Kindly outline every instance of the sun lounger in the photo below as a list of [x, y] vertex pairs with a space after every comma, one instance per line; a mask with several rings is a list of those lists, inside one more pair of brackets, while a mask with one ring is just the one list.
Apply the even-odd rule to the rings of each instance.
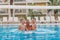
[[60, 16], [58, 16], [58, 22], [60, 22]]
[[45, 23], [46, 21], [45, 22], [44, 17], [40, 17], [40, 21], [41, 23]]
[[18, 17], [14, 17], [14, 22], [18, 22], [18, 20], [19, 22]]
[[50, 23], [50, 16], [46, 16], [45, 19], [46, 17], [46, 22], [49, 23]]
[[1, 22], [5, 23], [8, 23], [7, 17], [3, 17], [3, 21]]
[[54, 16], [51, 16], [51, 22], [53, 23], [57, 23], [57, 21]]
[[35, 17], [36, 21], [36, 23], [39, 23], [38, 17]]
[[53, 23], [58, 22], [56, 21], [54, 16], [51, 16], [51, 22]]
[[14, 19], [13, 17], [9, 17], [8, 22], [9, 23], [13, 23], [14, 22], [13, 18]]
[[14, 21], [15, 23], [19, 23], [18, 17], [14, 17]]

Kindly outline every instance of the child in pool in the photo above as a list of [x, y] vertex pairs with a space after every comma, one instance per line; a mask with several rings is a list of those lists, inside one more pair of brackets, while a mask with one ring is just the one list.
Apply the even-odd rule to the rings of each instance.
[[20, 22], [21, 24], [18, 29], [21, 30], [25, 30], [25, 23], [24, 19], [21, 19]]
[[32, 25], [31, 27], [29, 20], [26, 20], [26, 29], [24, 30], [29, 31], [33, 30], [32, 29]]
[[32, 29], [35, 30], [36, 30], [36, 26], [35, 19], [34, 17], [32, 20]]

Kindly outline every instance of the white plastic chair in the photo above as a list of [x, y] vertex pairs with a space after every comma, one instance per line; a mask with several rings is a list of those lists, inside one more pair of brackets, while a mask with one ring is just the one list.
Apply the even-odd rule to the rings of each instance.
[[60, 16], [58, 16], [58, 22], [60, 22]]
[[3, 17], [3, 22], [8, 22], [7, 17]]
[[44, 17], [40, 17], [40, 22], [44, 22], [42, 23], [46, 22], [44, 19]]
[[51, 16], [51, 20], [52, 24], [54, 22], [56, 22], [56, 21], [54, 16]]
[[2, 24], [2, 18], [0, 18], [0, 24]]
[[31, 23], [31, 17], [27, 17], [27, 18]]
[[36, 20], [36, 22], [39, 22], [38, 17], [34, 17]]
[[46, 22], [48, 22], [49, 24], [50, 20], [50, 16], [46, 16]]
[[13, 22], [14, 17], [13, 19], [13, 17], [9, 17], [8, 23], [9, 22]]
[[18, 22], [18, 17], [14, 17], [14, 21], [17, 22]]

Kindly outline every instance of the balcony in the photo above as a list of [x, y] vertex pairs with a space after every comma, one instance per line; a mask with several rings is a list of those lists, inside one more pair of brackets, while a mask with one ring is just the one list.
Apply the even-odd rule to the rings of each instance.
[[18, 2], [21, 1], [19, 2], [27, 1], [25, 0], [15, 0], [13, 1]]
[[49, 0], [32, 0], [35, 2], [49, 2]]
[[8, 15], [9, 12], [8, 9], [0, 9], [0, 15]]
[[41, 2], [49, 2], [49, 0], [14, 0], [14, 3], [30, 3]]
[[49, 2], [49, 0], [27, 0], [25, 1], [30, 3], [33, 2], [35, 3], [36, 2]]
[[15, 15], [26, 15], [26, 9], [15, 9], [14, 12]]
[[14, 0], [14, 3], [26, 3], [26, 0]]

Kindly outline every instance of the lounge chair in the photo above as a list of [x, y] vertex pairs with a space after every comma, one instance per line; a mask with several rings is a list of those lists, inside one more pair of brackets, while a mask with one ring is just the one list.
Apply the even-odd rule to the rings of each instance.
[[45, 23], [46, 21], [45, 22], [44, 17], [40, 17], [40, 23]]
[[18, 17], [14, 17], [14, 21], [15, 23], [19, 23]]
[[3, 17], [3, 21], [1, 22], [5, 23], [8, 23], [7, 17]]
[[18, 17], [14, 17], [14, 22], [18, 22], [18, 20], [19, 22]]
[[58, 22], [60, 22], [60, 16], [58, 16]]
[[36, 19], [36, 23], [39, 23], [38, 17], [33, 17]]
[[54, 16], [51, 16], [51, 22], [53, 23], [58, 22], [56, 21]]
[[49, 23], [50, 23], [50, 16], [46, 16], [45, 19], [46, 17], [46, 22]]
[[0, 17], [0, 24], [2, 24], [2, 19]]
[[9, 21], [8, 19], [9, 22], [13, 22], [14, 17], [13, 19], [13, 17], [9, 17]]
[[14, 19], [13, 17], [9, 17], [8, 22], [9, 23], [13, 23], [14, 22], [13, 18]]

